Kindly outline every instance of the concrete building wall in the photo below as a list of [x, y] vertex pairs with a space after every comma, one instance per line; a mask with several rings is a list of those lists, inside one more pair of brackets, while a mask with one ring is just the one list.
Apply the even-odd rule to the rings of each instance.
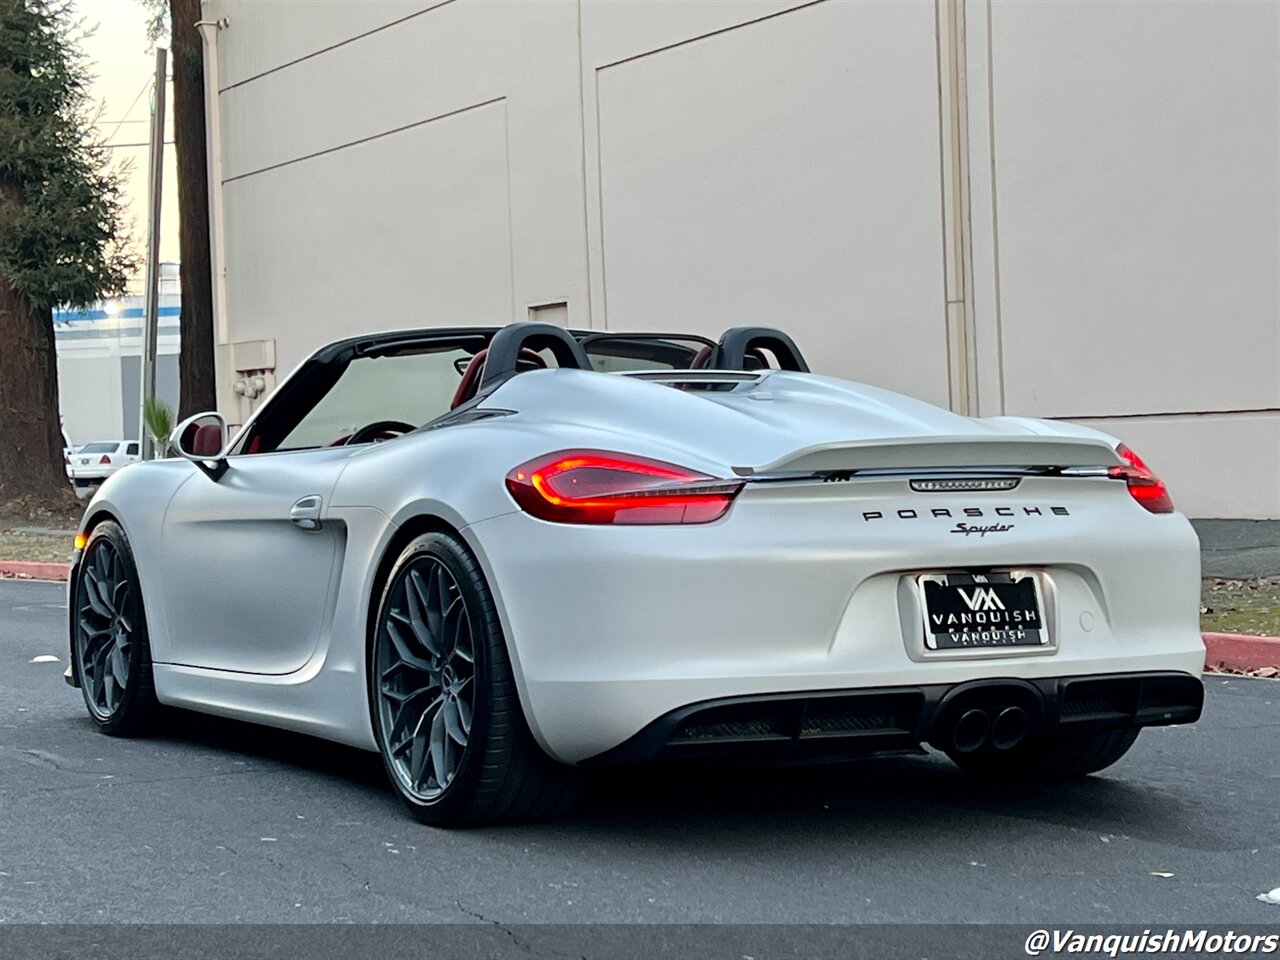
[[1280, 517], [1280, 379], [1278, 6], [1258, 3], [995, 3], [700, 0], [696, 2], [317, 2], [292, 4], [205, 0], [205, 16], [228, 21], [218, 38], [228, 285], [226, 342], [219, 349], [220, 402], [234, 421], [250, 410], [229, 386], [271, 356], [280, 376], [322, 342], [358, 331], [434, 324], [495, 323], [536, 315], [596, 329], [680, 329], [712, 334], [744, 321], [778, 325], [793, 333], [817, 370], [876, 383], [968, 412], [1075, 418], [1122, 436], [1167, 477], [1181, 507], [1196, 516]]
[[1280, 5], [1243, 2], [1143, 3], [1049, 3], [969, 4], [979, 17], [969, 33], [971, 126], [988, 134], [981, 161], [974, 164], [974, 207], [995, 205], [997, 222], [987, 274], [999, 286], [978, 300], [979, 320], [999, 327], [1000, 400], [1007, 411], [1078, 420], [1123, 437], [1167, 478], [1179, 504], [1199, 516], [1280, 517], [1280, 128]]

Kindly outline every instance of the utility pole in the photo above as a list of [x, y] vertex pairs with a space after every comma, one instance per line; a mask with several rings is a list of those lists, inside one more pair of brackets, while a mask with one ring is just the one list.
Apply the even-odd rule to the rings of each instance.
[[154, 452], [152, 441], [147, 428], [145, 413], [148, 400], [155, 397], [159, 296], [159, 259], [163, 178], [167, 67], [167, 50], [157, 46], [150, 147], [149, 197], [149, 216], [143, 339], [141, 362], [139, 440], [142, 459], [150, 459]]

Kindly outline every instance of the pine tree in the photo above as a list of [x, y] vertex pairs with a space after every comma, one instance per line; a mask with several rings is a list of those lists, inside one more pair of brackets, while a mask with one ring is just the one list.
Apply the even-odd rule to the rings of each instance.
[[53, 501], [65, 497], [68, 488], [63, 465], [52, 310], [61, 305], [81, 306], [123, 292], [128, 277], [137, 265], [123, 214], [120, 171], [111, 169], [108, 152], [94, 134], [86, 65], [77, 45], [79, 28], [69, 0], [0, 0], [0, 500], [30, 494]]

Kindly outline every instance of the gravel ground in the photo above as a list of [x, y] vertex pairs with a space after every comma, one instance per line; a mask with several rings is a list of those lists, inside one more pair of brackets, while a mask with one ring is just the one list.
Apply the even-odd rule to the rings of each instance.
[[73, 550], [72, 538], [68, 536], [53, 536], [35, 535], [8, 530], [0, 530], [0, 560], [8, 560], [42, 562], [69, 562]]
[[1235, 633], [1262, 636], [1280, 636], [1280, 578], [1238, 579], [1208, 578], [1202, 582], [1202, 629], [1207, 632]]

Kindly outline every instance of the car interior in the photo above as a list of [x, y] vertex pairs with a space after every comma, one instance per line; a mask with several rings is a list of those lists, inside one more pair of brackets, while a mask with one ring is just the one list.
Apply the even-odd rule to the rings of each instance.
[[[475, 416], [478, 401], [516, 374], [551, 368], [577, 368], [611, 373], [698, 370], [753, 371], [775, 369], [807, 372], [808, 367], [792, 341], [780, 331], [761, 327], [733, 327], [717, 342], [696, 335], [567, 331], [551, 324], [524, 322], [501, 328], [466, 328], [408, 331], [341, 341], [322, 349], [282, 385], [270, 404], [247, 426], [228, 453], [245, 455], [389, 441], [427, 425], [438, 426]], [[213, 457], [220, 439], [216, 427], [195, 427], [187, 448]]]

